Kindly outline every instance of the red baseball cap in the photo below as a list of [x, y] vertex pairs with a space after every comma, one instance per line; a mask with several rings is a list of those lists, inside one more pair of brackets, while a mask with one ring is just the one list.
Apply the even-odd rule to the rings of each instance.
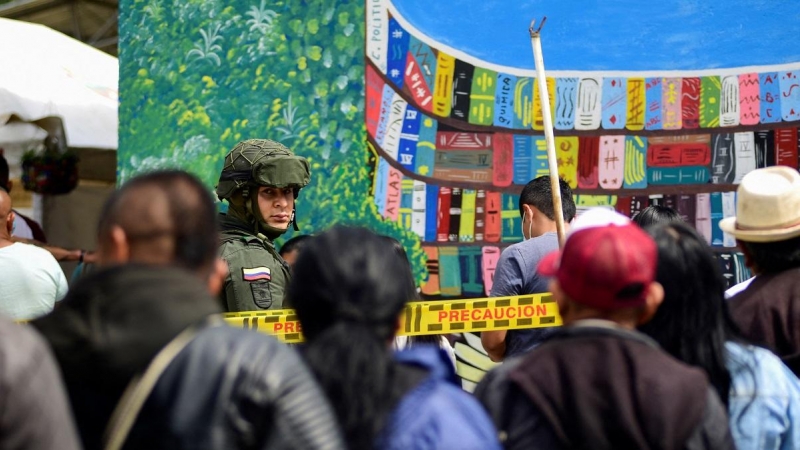
[[549, 254], [538, 265], [538, 272], [546, 276], [555, 276], [562, 290], [575, 302], [600, 309], [613, 309], [640, 306], [644, 304], [646, 295], [646, 287], [655, 280], [657, 261], [657, 247], [652, 238], [636, 225], [630, 223], [588, 227], [573, 231], [569, 236], [563, 249]]

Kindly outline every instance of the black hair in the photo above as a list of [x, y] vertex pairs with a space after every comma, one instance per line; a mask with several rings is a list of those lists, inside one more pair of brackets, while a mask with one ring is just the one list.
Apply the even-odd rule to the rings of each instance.
[[304, 357], [331, 402], [350, 448], [358, 450], [374, 448], [376, 438], [382, 429], [396, 399], [392, 392], [397, 380], [397, 367], [392, 358], [389, 343], [394, 336], [398, 318], [407, 301], [415, 297], [415, 289], [408, 275], [408, 261], [401, 258], [391, 241], [364, 228], [336, 226], [310, 240], [299, 255], [288, 290], [288, 300], [295, 309], [307, 342], [304, 351]]
[[[102, 209], [98, 226], [98, 235], [102, 237], [107, 235], [113, 226], [122, 227], [130, 241], [142, 241], [153, 240], [164, 237], [171, 237], [174, 243], [171, 264], [194, 271], [199, 270], [210, 269], [217, 253], [219, 242], [219, 237], [216, 219], [216, 209], [209, 190], [194, 176], [184, 171], [176, 170], [153, 171], [133, 178], [110, 196]], [[165, 196], [166, 211], [152, 212], [148, 190], [153, 190]], [[165, 214], [169, 227], [161, 228], [142, 217], [146, 213], [157, 214]]]
[[760, 273], [767, 274], [777, 273], [794, 268], [800, 267], [800, 236], [776, 242], [765, 243], [737, 241], [742, 246], [748, 257]]
[[298, 251], [303, 248], [305, 243], [306, 239], [310, 238], [313, 236], [305, 234], [307, 235], [298, 235], [293, 237], [289, 239], [281, 246], [279, 251], [279, 255], [283, 257], [284, 255], [296, 250]]
[[668, 206], [656, 205], [650, 205], [637, 213], [631, 220], [642, 228], [655, 224], [661, 223], [682, 222], [684, 221], [681, 215], [674, 209]]
[[[520, 194], [519, 201], [519, 206], [520, 216], [524, 215], [524, 210], [523, 205], [529, 205], [534, 207], [543, 213], [551, 220], [555, 220], [555, 213], [552, 195], [550, 176], [545, 175], [536, 178], [527, 183]], [[572, 190], [567, 182], [563, 179], [559, 179], [563, 217], [566, 223], [572, 221], [576, 213], [576, 206], [573, 197]]]
[[719, 265], [707, 243], [693, 228], [683, 222], [660, 223], [646, 229], [656, 242], [658, 249], [657, 281], [664, 287], [665, 295], [662, 303], [651, 321], [640, 327], [641, 331], [655, 339], [667, 352], [685, 363], [704, 369], [719, 396], [727, 407], [732, 377], [726, 367], [727, 355], [724, 343], [729, 340], [742, 341], [737, 328], [730, 317], [724, 296], [725, 284]]

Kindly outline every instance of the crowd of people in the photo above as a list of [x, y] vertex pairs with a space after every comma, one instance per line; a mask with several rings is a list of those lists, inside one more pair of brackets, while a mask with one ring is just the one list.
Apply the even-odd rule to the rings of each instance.
[[[397, 241], [354, 225], [336, 225], [316, 235], [289, 240], [279, 251], [274, 241], [296, 225], [296, 203], [311, 178], [308, 161], [276, 141], [243, 140], [227, 154], [215, 193], [229, 208], [222, 214], [204, 184], [183, 171], [159, 171], [140, 175], [119, 188], [106, 202], [99, 221], [95, 269], [66, 288], [52, 273], [53, 254], [11, 238], [15, 218], [9, 194], [0, 188], [0, 312], [8, 318], [0, 319], [0, 448], [21, 449], [572, 449], [800, 449], [800, 173], [786, 166], [758, 169], [745, 176], [738, 189], [737, 215], [719, 225], [735, 237], [756, 278], [727, 297], [719, 265], [705, 239], [668, 207], [649, 207], [632, 220], [610, 209], [594, 208], [577, 215], [569, 186], [561, 180], [562, 214], [570, 228], [563, 248], [559, 248], [549, 176], [535, 178], [523, 189], [519, 207], [525, 241], [504, 249], [496, 270], [492, 296], [551, 292], [564, 322], [558, 329], [485, 332], [481, 340], [489, 357], [503, 363], [489, 372], [471, 395], [458, 385], [448, 340], [441, 336], [398, 340], [399, 319], [406, 303], [419, 297], [408, 259]], [[268, 335], [226, 326], [220, 312], [294, 308], [306, 342], [291, 347]]]

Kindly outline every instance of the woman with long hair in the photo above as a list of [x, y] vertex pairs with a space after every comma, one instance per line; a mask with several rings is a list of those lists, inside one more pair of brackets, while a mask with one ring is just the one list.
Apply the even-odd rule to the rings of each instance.
[[719, 266], [709, 246], [697, 232], [685, 223], [672, 222], [656, 224], [646, 229], [658, 244], [658, 260], [657, 279], [664, 287], [665, 297], [654, 318], [639, 329], [653, 338], [669, 353], [683, 362], [704, 369], [720, 397], [728, 408], [732, 434], [738, 450], [757, 449], [789, 449], [800, 448], [800, 382], [788, 368], [771, 352], [748, 344], [740, 337], [734, 324], [729, 316], [724, 297], [725, 286]]
[[407, 301], [416, 296], [408, 262], [399, 256], [390, 241], [363, 228], [334, 227], [307, 242], [294, 267], [294, 276], [289, 287], [289, 300], [296, 311], [307, 343], [301, 351], [334, 408], [350, 449], [361, 450], [378, 448], [475, 449], [499, 448], [494, 428], [485, 412], [475, 399], [455, 385], [455, 375], [444, 354], [434, 346], [418, 347], [394, 355], [391, 348], [401, 313]]

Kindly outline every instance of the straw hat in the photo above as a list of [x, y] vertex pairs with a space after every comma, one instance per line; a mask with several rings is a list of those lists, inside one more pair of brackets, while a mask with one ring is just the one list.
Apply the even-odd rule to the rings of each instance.
[[796, 169], [786, 166], [776, 166], [753, 170], [744, 176], [737, 190], [737, 212], [736, 217], [724, 218], [719, 225], [723, 231], [734, 236], [739, 240], [749, 242], [773, 242], [786, 240], [800, 235], [800, 174]]

